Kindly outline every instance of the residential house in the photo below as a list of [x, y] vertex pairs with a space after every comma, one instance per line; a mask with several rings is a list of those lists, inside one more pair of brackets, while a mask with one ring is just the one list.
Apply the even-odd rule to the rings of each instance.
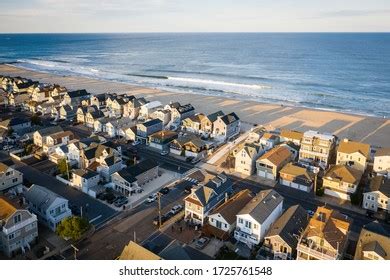
[[100, 109], [105, 108], [106, 106], [106, 94], [102, 93], [104, 94], [92, 95], [90, 98], [90, 102], [89, 102], [91, 106], [95, 106]]
[[150, 181], [151, 181], [159, 177], [159, 166], [157, 162], [151, 159], [146, 159], [134, 165], [121, 170], [116, 172], [111, 175], [111, 180], [114, 185], [115, 190], [121, 193], [126, 196], [130, 196], [136, 192], [142, 189], [141, 187]]
[[301, 144], [302, 139], [304, 135], [305, 134], [299, 131], [291, 130], [282, 129], [280, 135], [280, 141], [282, 142], [286, 142], [290, 141], [294, 143], [296, 145], [300, 146]]
[[161, 102], [157, 101], [154, 101], [144, 104], [140, 107], [138, 119], [142, 120], [146, 120], [150, 118], [151, 118], [152, 114], [156, 111], [163, 108]]
[[251, 144], [245, 144], [242, 148], [242, 149], [237, 152], [235, 156], [235, 171], [241, 173], [241, 174], [250, 176], [251, 175], [255, 172], [256, 168], [256, 161], [259, 157], [261, 155], [264, 153], [263, 147], [261, 145]]
[[126, 131], [126, 129], [134, 126], [135, 124], [132, 119], [123, 117], [122, 118], [113, 120], [112, 119], [108, 122], [106, 123], [105, 127], [105, 131], [108, 135], [108, 136], [112, 138], [115, 137], [125, 137]]
[[349, 231], [352, 221], [348, 216], [342, 214], [335, 210], [325, 207], [318, 207], [312, 218], [311, 218], [298, 243], [297, 250], [297, 260], [337, 260], [342, 259], [347, 247]]
[[128, 140], [132, 141], [136, 141], [137, 137], [137, 126], [133, 126], [131, 127], [127, 127], [123, 129], [125, 139]]
[[279, 171], [288, 163], [292, 161], [293, 157], [292, 153], [285, 147], [278, 146], [268, 151], [264, 154], [258, 159], [257, 158], [256, 163], [257, 175], [260, 177], [273, 180], [277, 180], [279, 176]]
[[356, 248], [354, 259], [357, 260], [390, 260], [390, 232], [380, 225], [378, 221], [374, 221], [364, 226], [363, 227], [360, 233]]
[[236, 216], [253, 198], [254, 197], [248, 189], [244, 189], [234, 195], [230, 199], [225, 199], [225, 202], [213, 210], [209, 215], [208, 220], [208, 224], [205, 225], [202, 230], [205, 234], [205, 235], [218, 238], [222, 240], [227, 240], [236, 227]]
[[68, 92], [64, 95], [64, 99], [63, 101], [64, 105], [78, 106], [78, 105], [82, 104], [83, 101], [88, 101], [90, 97], [90, 93], [89, 93], [84, 89], [80, 90], [79, 90]]
[[46, 139], [46, 143], [44, 144], [43, 145], [43, 152], [46, 154], [50, 154], [54, 153], [55, 149], [60, 146], [68, 144], [70, 141], [74, 139], [74, 134], [70, 131], [62, 131], [64, 132], [60, 132], [48, 135]]
[[135, 98], [131, 100], [126, 104], [125, 103], [123, 110], [124, 110], [123, 115], [124, 117], [128, 117], [134, 120], [135, 118], [136, 120], [139, 116], [140, 108], [144, 105], [148, 103], [149, 102], [144, 99], [146, 98]]
[[169, 130], [164, 130], [153, 133], [149, 137], [148, 142], [149, 146], [157, 149], [163, 151], [169, 151], [170, 149], [169, 144], [174, 140], [178, 138], [178, 134], [176, 132]]
[[149, 116], [153, 119], [160, 119], [165, 127], [171, 120], [171, 111], [166, 109], [159, 109], [155, 111]]
[[373, 212], [377, 212], [378, 210], [382, 210], [386, 211], [390, 214], [390, 179], [383, 176], [375, 176], [371, 181], [369, 187], [364, 191], [363, 195], [363, 199], [362, 206], [363, 208]]
[[335, 158], [336, 137], [332, 135], [326, 134], [321, 134], [316, 131], [308, 131], [304, 133], [300, 149], [299, 160], [314, 163], [318, 163], [325, 170], [328, 166]]
[[363, 172], [366, 170], [367, 163], [370, 158], [370, 145], [358, 142], [356, 142], [346, 139], [340, 142], [337, 151], [337, 157], [336, 162], [338, 165], [343, 164], [350, 166]]
[[292, 163], [288, 163], [280, 170], [279, 174], [280, 180], [279, 178], [279, 183], [284, 186], [290, 187], [307, 192], [310, 192], [313, 187], [315, 183], [315, 174], [311, 172], [305, 167], [300, 166]]
[[31, 127], [31, 122], [29, 119], [25, 118], [16, 117], [12, 117], [8, 119], [6, 119], [0, 122], [0, 129], [4, 129], [8, 131], [18, 132], [18, 131], [26, 129]]
[[195, 110], [193, 106], [191, 104], [181, 105], [177, 106], [178, 103], [177, 102], [175, 103], [171, 103], [172, 106], [170, 106], [171, 116], [171, 122], [174, 123], [179, 123], [186, 118], [187, 118], [195, 114]]
[[73, 107], [69, 105], [62, 105], [59, 110], [59, 117], [60, 119], [69, 120], [73, 120], [76, 116], [78, 108], [77, 107]]
[[264, 259], [276, 259], [289, 260], [296, 259], [296, 248], [301, 235], [305, 229], [309, 221], [309, 217], [307, 212], [301, 205], [295, 205], [288, 208], [276, 221], [271, 227], [267, 235], [265, 236], [264, 243], [260, 251], [265, 253]]
[[283, 197], [271, 188], [270, 190], [260, 191], [237, 215], [236, 228], [234, 232], [234, 237], [236, 240], [245, 244], [250, 248], [260, 243], [264, 238], [273, 223], [279, 218], [283, 211]]
[[196, 224], [204, 225], [209, 214], [209, 213], [225, 200], [225, 197], [229, 195], [232, 191], [233, 182], [223, 173], [221, 173], [210, 180], [204, 185], [200, 184], [192, 188], [191, 193], [184, 199], [185, 205], [185, 214], [184, 219], [193, 223]]
[[20, 93], [12, 92], [8, 94], [8, 104], [12, 106], [24, 106], [22, 105], [28, 102], [30, 98], [28, 94], [26, 93]]
[[355, 193], [360, 182], [363, 172], [359, 170], [353, 168], [349, 166], [341, 165], [335, 165], [330, 167], [328, 171], [325, 174], [323, 178], [323, 187], [325, 191], [325, 194], [346, 200], [350, 200], [350, 195]]
[[297, 161], [299, 156], [299, 154], [300, 146], [296, 145], [295, 143], [291, 141], [286, 141], [288, 142], [283, 142], [277, 146], [284, 147], [285, 147], [292, 153], [293, 157], [293, 161]]
[[177, 155], [189, 157], [195, 157], [195, 158], [203, 156], [207, 153], [208, 147], [208, 146], [205, 141], [202, 140], [202, 139], [195, 135], [191, 134], [185, 134], [177, 137], [179, 138], [172, 140], [169, 146], [170, 148], [170, 153]]
[[23, 173], [20, 172], [14, 168], [6, 164], [7, 163], [0, 162], [0, 192], [3, 192], [11, 188], [19, 185], [23, 183]]
[[96, 108], [96, 110], [90, 110], [86, 112], [85, 117], [85, 125], [88, 127], [93, 128], [94, 126], [95, 121], [99, 119], [105, 118], [105, 114], [103, 112]]
[[219, 118], [217, 117], [223, 117], [225, 114], [224, 115], [223, 111], [217, 111], [217, 112], [207, 115], [201, 122], [201, 128], [204, 133], [208, 135], [211, 135], [213, 132], [213, 126], [214, 122]]
[[87, 148], [82, 150], [80, 156], [81, 168], [85, 169], [86, 168], [90, 170], [95, 171], [99, 173], [102, 179], [107, 182], [110, 180], [110, 176], [114, 173], [122, 169], [122, 159], [121, 152], [117, 148], [109, 147], [108, 143], [102, 144], [93, 143]]
[[268, 132], [267, 132], [263, 134], [259, 141], [260, 144], [263, 145], [265, 150], [269, 150], [273, 148], [278, 144], [279, 144], [280, 140], [279, 136]]
[[143, 142], [145, 144], [149, 136], [156, 132], [160, 131], [163, 129], [163, 125], [161, 120], [157, 119], [153, 119], [142, 123], [140, 123], [136, 125], [137, 129], [137, 140]]
[[19, 252], [23, 253], [30, 249], [32, 245], [36, 243], [38, 236], [38, 230], [37, 217], [33, 214], [8, 200], [4, 197], [0, 197], [0, 250], [5, 256], [10, 257], [14, 256]]
[[377, 150], [375, 154], [374, 160], [373, 171], [377, 173], [383, 174], [387, 174], [390, 173], [390, 148], [382, 148], [378, 150]]
[[221, 141], [225, 141], [239, 134], [240, 130], [240, 124], [241, 126], [240, 120], [237, 115], [233, 112], [232, 113], [222, 116], [217, 116], [217, 120], [213, 122], [213, 130], [212, 137], [213, 137]]
[[50, 127], [47, 127], [34, 132], [33, 137], [33, 141], [35, 146], [42, 147], [46, 143], [47, 137], [51, 135], [56, 133], [63, 132], [63, 129], [59, 126], [54, 126]]
[[198, 134], [208, 134], [202, 129], [209, 128], [213, 125], [209, 123], [207, 118], [204, 114], [200, 113], [199, 113], [186, 118], [182, 121], [182, 125], [185, 129], [187, 131]]
[[55, 231], [60, 222], [68, 217], [72, 216], [72, 212], [68, 207], [68, 200], [60, 196], [46, 188], [35, 184], [33, 184], [25, 193], [25, 197], [29, 206], [30, 211], [37, 215], [40, 222], [44, 224], [48, 227], [53, 231]]
[[93, 187], [97, 186], [100, 180], [100, 175], [96, 172], [88, 170], [81, 169], [77, 169], [72, 171], [72, 185], [78, 188], [84, 192], [84, 193], [88, 193], [88, 190]]

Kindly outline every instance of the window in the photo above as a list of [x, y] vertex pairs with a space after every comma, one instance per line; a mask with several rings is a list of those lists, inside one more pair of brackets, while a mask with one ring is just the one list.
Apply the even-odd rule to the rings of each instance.
[[242, 224], [243, 223], [243, 219], [241, 218], [239, 218], [238, 221], [238, 223]]
[[247, 221], [245, 221], [245, 227], [250, 228], [251, 228], [251, 222]]
[[259, 228], [258, 227], [257, 224], [254, 224], [253, 227], [255, 229]]
[[15, 216], [14, 217], [14, 222], [15, 224], [20, 222], [21, 220], [21, 215], [20, 214]]

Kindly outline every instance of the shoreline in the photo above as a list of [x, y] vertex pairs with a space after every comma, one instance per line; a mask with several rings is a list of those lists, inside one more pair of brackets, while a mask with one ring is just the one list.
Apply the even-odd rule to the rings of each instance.
[[165, 104], [171, 101], [177, 101], [181, 103], [190, 103], [195, 107], [196, 111], [208, 114], [220, 110], [226, 113], [236, 112], [242, 121], [249, 123], [264, 125], [268, 128], [283, 128], [303, 131], [311, 129], [335, 134], [340, 138], [348, 138], [352, 140], [359, 141], [382, 147], [390, 146], [390, 120], [386, 118], [348, 113], [323, 109], [284, 105], [241, 100], [219, 96], [211, 96], [193, 93], [187, 93], [161, 90], [156, 88], [151, 88], [119, 82], [79, 76], [62, 76], [50, 73], [38, 71], [3, 63], [0, 67], [0, 75], [19, 76], [47, 83], [57, 83], [66, 87], [70, 90], [85, 89], [93, 94], [97, 94], [106, 92], [129, 93], [137, 97], [144, 97], [151, 101], [158, 100]]

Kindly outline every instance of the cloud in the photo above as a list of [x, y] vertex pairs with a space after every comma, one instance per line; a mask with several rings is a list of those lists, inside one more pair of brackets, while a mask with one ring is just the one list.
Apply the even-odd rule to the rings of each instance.
[[333, 11], [323, 12], [318, 15], [317, 18], [326, 18], [345, 17], [362, 17], [367, 16], [386, 15], [390, 15], [390, 9], [384, 9], [382, 10], [343, 10]]

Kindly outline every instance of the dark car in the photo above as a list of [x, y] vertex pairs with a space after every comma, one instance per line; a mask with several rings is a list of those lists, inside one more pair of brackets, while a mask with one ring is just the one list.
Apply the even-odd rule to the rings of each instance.
[[[166, 216], [167, 215], [162, 215], [161, 218], [161, 224], [162, 224], [167, 221], [170, 217]], [[158, 226], [159, 222], [159, 218], [158, 216], [153, 219], [153, 224]]]
[[164, 195], [169, 193], [169, 191], [170, 191], [168, 187], [163, 187], [165, 188], [162, 188], [159, 192]]
[[190, 156], [186, 158], [187, 163], [188, 162], [192, 162], [193, 159], [194, 161], [194, 157]]

